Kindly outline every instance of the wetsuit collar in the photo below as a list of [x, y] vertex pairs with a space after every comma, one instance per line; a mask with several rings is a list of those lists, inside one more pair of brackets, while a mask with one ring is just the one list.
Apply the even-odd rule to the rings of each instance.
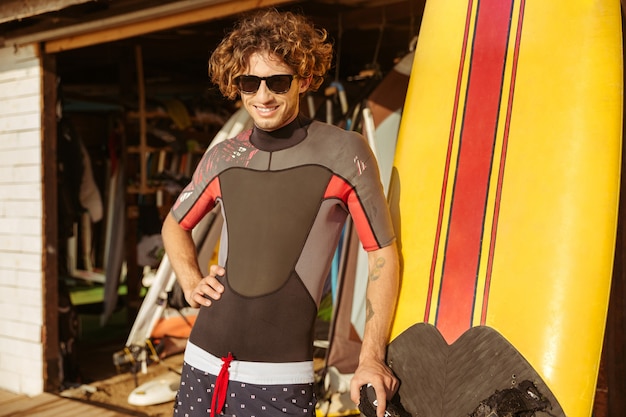
[[289, 148], [303, 141], [307, 135], [307, 128], [312, 120], [302, 115], [300, 115], [287, 125], [277, 130], [268, 132], [260, 129], [254, 126], [250, 139], [251, 143], [256, 147], [261, 150], [269, 152], [277, 151]]

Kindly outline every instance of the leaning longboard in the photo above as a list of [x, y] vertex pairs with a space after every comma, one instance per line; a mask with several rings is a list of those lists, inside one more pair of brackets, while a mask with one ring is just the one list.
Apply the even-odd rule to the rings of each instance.
[[512, 0], [440, 0], [427, 2], [402, 119], [389, 199], [401, 247], [402, 283], [388, 359], [401, 380], [400, 400], [413, 415], [456, 417], [475, 415], [491, 396], [514, 388], [524, 379], [531, 381], [550, 402], [552, 415], [574, 417], [591, 415], [602, 345], [612, 271], [620, 173], [622, 117], [622, 64], [620, 2], [616, 0], [564, 0], [534, 1]]

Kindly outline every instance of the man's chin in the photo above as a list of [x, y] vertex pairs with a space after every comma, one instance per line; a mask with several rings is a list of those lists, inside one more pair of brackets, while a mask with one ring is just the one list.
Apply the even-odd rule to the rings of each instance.
[[278, 129], [284, 125], [285, 124], [281, 125], [276, 121], [272, 120], [262, 119], [261, 120], [255, 119], [254, 122], [256, 127], [262, 130], [270, 132]]

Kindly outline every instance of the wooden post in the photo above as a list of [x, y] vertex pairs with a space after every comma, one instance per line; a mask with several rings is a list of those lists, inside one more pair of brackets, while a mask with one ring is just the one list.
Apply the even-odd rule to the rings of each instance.
[[139, 147], [140, 169], [140, 175], [139, 194], [147, 194], [147, 128], [146, 115], [145, 92], [145, 86], [143, 64], [142, 50], [140, 45], [136, 45], [135, 51], [137, 74], [139, 108], [140, 138]]
[[[43, 140], [42, 147], [43, 215], [43, 249], [42, 253], [43, 285], [44, 322], [42, 328], [42, 335], [44, 367], [44, 391], [51, 392], [57, 391], [62, 383], [60, 375], [60, 361], [58, 313], [59, 302], [58, 289], [58, 272], [59, 252], [57, 192], [57, 117], [56, 113], [57, 103], [57, 81], [56, 56], [43, 53], [42, 57], [43, 75], [43, 108], [42, 112]], [[65, 258], [60, 260], [65, 263]]]
[[[137, 260], [138, 206], [140, 198], [148, 192], [147, 177], [147, 133], [146, 110], [145, 84], [142, 49], [140, 44], [135, 46], [135, 60], [137, 75], [137, 84], [139, 115], [139, 143], [137, 155], [139, 159], [139, 185], [132, 192], [132, 198], [127, 198], [126, 217], [126, 229], [125, 234], [127, 275], [126, 279], [127, 293], [126, 297], [127, 319], [129, 323], [133, 323], [140, 306], [140, 286], [141, 278]], [[129, 189], [126, 197], [130, 197]], [[127, 156], [130, 156], [126, 148]]]

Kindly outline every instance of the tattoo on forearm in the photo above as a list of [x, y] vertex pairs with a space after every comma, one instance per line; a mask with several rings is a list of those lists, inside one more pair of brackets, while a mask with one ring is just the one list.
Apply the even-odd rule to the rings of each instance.
[[370, 300], [368, 299], [366, 299], [366, 322], [370, 320], [374, 315], [375, 314]]
[[370, 281], [374, 281], [378, 279], [381, 275], [381, 271], [385, 264], [385, 258], [381, 257], [380, 257], [376, 259], [374, 267], [370, 273], [369, 278]]

